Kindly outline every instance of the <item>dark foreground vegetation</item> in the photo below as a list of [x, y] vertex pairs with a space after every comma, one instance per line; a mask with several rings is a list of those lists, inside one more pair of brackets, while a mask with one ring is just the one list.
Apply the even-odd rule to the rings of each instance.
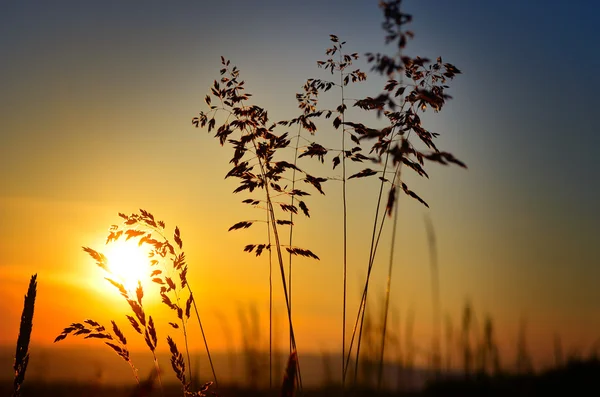
[[[345, 395], [350, 396], [541, 396], [600, 396], [600, 360], [596, 358], [584, 360], [575, 360], [562, 367], [549, 370], [538, 374], [522, 375], [499, 375], [495, 376], [481, 375], [465, 379], [444, 380], [430, 384], [423, 390], [418, 392], [378, 391], [374, 389], [347, 389]], [[117, 386], [69, 383], [46, 383], [33, 381], [24, 384], [22, 388], [22, 396], [87, 396], [98, 397], [109, 396], [113, 397], [146, 395], [159, 396], [161, 391], [156, 389], [149, 394], [138, 394], [131, 386]], [[281, 395], [280, 389], [268, 390], [259, 390], [223, 385], [216, 394], [220, 396], [276, 396]], [[321, 397], [343, 395], [338, 387], [326, 387], [305, 389], [297, 391], [297, 395]], [[181, 385], [177, 384], [165, 385], [164, 396], [181, 396]], [[13, 384], [6, 382], [0, 386], [0, 395], [10, 395]]]
[[478, 376], [468, 379], [441, 382], [430, 385], [424, 392], [419, 394], [425, 396], [545, 396], [553, 395], [574, 396], [600, 395], [600, 360], [593, 358], [586, 360], [578, 360], [571, 362], [564, 367], [552, 369], [539, 374], [519, 375]]

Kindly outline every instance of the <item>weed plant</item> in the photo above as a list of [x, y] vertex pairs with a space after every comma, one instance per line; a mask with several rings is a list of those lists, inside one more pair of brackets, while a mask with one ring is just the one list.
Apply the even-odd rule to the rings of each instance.
[[[327, 181], [342, 180], [342, 282], [343, 286], [341, 338], [342, 384], [345, 384], [352, 351], [356, 340], [355, 381], [357, 377], [369, 286], [375, 258], [386, 217], [393, 217], [392, 242], [396, 235], [398, 199], [401, 191], [428, 207], [426, 202], [402, 180], [402, 165], [422, 177], [428, 177], [425, 167], [427, 162], [466, 166], [450, 153], [439, 150], [434, 142], [438, 134], [424, 129], [419, 114], [429, 110], [439, 112], [450, 97], [446, 92], [447, 82], [461, 72], [457, 68], [438, 57], [435, 62], [419, 57], [411, 58], [402, 53], [413, 32], [403, 29], [413, 18], [400, 10], [401, 1], [381, 2], [387, 44], [393, 43], [397, 49], [394, 55], [367, 53], [367, 61], [372, 64], [371, 71], [387, 78], [383, 92], [376, 96], [357, 100], [347, 99], [344, 87], [367, 79], [367, 75], [359, 69], [352, 69], [353, 62], [359, 58], [358, 53], [343, 53], [345, 42], [330, 34], [332, 46], [325, 51], [329, 59], [317, 61], [318, 66], [330, 72], [334, 80], [308, 79], [304, 85], [304, 92], [296, 95], [302, 114], [291, 120], [269, 122], [266, 109], [248, 102], [252, 95], [245, 91], [239, 69], [222, 57], [221, 79], [215, 81], [205, 100], [209, 108], [193, 119], [193, 125], [214, 133], [221, 145], [229, 144], [234, 152], [230, 162], [233, 166], [226, 176], [239, 178], [240, 185], [233, 193], [260, 191], [260, 198], [245, 198], [242, 202], [267, 211], [267, 243], [248, 244], [243, 250], [259, 255], [264, 251], [275, 250], [279, 267], [288, 317], [292, 351], [296, 347], [293, 328], [291, 284], [293, 254], [319, 259], [313, 252], [293, 246], [293, 215], [301, 211], [309, 217], [309, 211], [303, 197], [310, 194], [296, 187], [301, 180], [324, 194], [322, 184]], [[346, 345], [347, 271], [347, 229], [348, 219], [346, 187], [349, 180], [374, 176], [380, 179], [366, 273], [366, 280], [348, 349]], [[328, 149], [316, 141], [303, 139], [302, 132], [306, 131], [311, 138], [317, 131], [316, 118], [332, 119], [332, 128], [340, 132], [340, 149]], [[342, 178], [309, 175], [299, 165], [298, 160], [303, 157], [315, 158], [323, 164], [327, 155], [331, 155], [332, 169], [341, 164]], [[349, 102], [359, 111], [374, 112], [387, 123], [383, 128], [370, 127], [358, 121], [349, 121], [347, 111]], [[339, 105], [334, 109], [319, 109], [318, 96], [334, 88], [339, 90]], [[357, 163], [372, 162], [371, 166], [347, 176], [347, 159]], [[287, 128], [298, 125], [292, 160], [285, 160], [291, 142]], [[281, 245], [280, 226], [288, 226], [289, 245]], [[232, 226], [230, 230], [252, 227], [253, 221], [242, 221]], [[388, 286], [391, 281], [394, 253], [392, 244], [388, 269]], [[290, 253], [286, 273], [281, 252], [284, 247]], [[382, 330], [381, 363], [383, 359], [386, 325]], [[285, 212], [290, 213], [290, 221], [282, 219]], [[280, 201], [280, 197], [289, 197], [289, 203]], [[387, 200], [382, 199], [387, 186]], [[384, 315], [387, 320], [388, 302]], [[389, 300], [390, 288], [385, 291]], [[282, 180], [291, 184], [282, 186]]]
[[[261, 215], [234, 223], [229, 231], [247, 229], [258, 223], [266, 226], [264, 240], [248, 243], [242, 249], [257, 256], [267, 252], [270, 266], [278, 268], [284, 298], [289, 334], [290, 356], [282, 387], [282, 395], [292, 395], [296, 386], [302, 387], [301, 369], [293, 321], [292, 276], [292, 257], [300, 256], [319, 260], [319, 256], [310, 249], [296, 245], [293, 231], [299, 214], [309, 219], [310, 213], [307, 197], [314, 193], [325, 194], [324, 185], [330, 181], [341, 181], [341, 195], [343, 244], [341, 248], [341, 282], [343, 286], [341, 337], [342, 386], [346, 384], [350, 362], [354, 354], [354, 384], [357, 380], [363, 339], [372, 332], [366, 318], [369, 284], [386, 218], [393, 218], [392, 242], [395, 238], [400, 194], [404, 193], [427, 207], [426, 201], [406, 185], [402, 171], [413, 172], [427, 179], [426, 165], [431, 162], [466, 166], [450, 153], [438, 149], [435, 143], [438, 133], [428, 131], [422, 124], [420, 114], [427, 111], [439, 112], [451, 97], [446, 93], [447, 85], [460, 71], [439, 57], [434, 61], [425, 58], [405, 56], [404, 50], [413, 33], [405, 29], [413, 17], [401, 11], [401, 0], [380, 3], [384, 16], [385, 42], [394, 46], [394, 55], [366, 53], [373, 74], [383, 76], [385, 80], [382, 93], [361, 99], [350, 99], [347, 95], [348, 85], [366, 80], [367, 74], [353, 67], [353, 62], [359, 59], [358, 53], [345, 53], [345, 42], [330, 34], [331, 47], [324, 52], [328, 58], [317, 62], [317, 66], [331, 73], [332, 79], [308, 79], [296, 97], [301, 114], [291, 120], [271, 121], [265, 108], [253, 103], [236, 66], [221, 56], [220, 80], [215, 80], [205, 100], [208, 109], [191, 120], [195, 126], [212, 132], [221, 145], [227, 145], [232, 149], [231, 168], [225, 177], [238, 179], [240, 185], [232, 192], [247, 195], [241, 202], [260, 211]], [[187, 275], [188, 267], [179, 228], [169, 233], [164, 222], [157, 220], [148, 210], [129, 215], [121, 214], [122, 225], [112, 225], [106, 243], [122, 239], [135, 241], [149, 249], [152, 282], [160, 286], [160, 299], [173, 313], [174, 321], [169, 323], [174, 331], [182, 333], [185, 347], [182, 351], [168, 334], [166, 339], [171, 355], [171, 366], [181, 384], [183, 395], [204, 395], [208, 388], [207, 384], [194, 391], [188, 339], [189, 320], [193, 313], [202, 333], [215, 384], [217, 379], [201, 319]], [[370, 242], [365, 281], [351, 335], [346, 330], [347, 308], [347, 252], [348, 218], [347, 185], [355, 180], [375, 176], [379, 179], [372, 230], [368, 238]], [[131, 290], [110, 270], [105, 255], [91, 248], [83, 248], [106, 273], [106, 278], [127, 302], [132, 312], [125, 316], [131, 326], [152, 353], [161, 391], [162, 385], [156, 351], [160, 339], [152, 315], [144, 305], [142, 284]], [[67, 326], [55, 341], [60, 341], [70, 335], [101, 340], [129, 364], [137, 383], [141, 384], [135, 367], [131, 360], [125, 333], [115, 320], [107, 327], [90, 319]], [[387, 319], [394, 254], [392, 243], [388, 266], [388, 278], [378, 349], [368, 353], [379, 352], [378, 378], [380, 383], [386, 337]], [[318, 119], [331, 119], [331, 129], [339, 133], [339, 148], [327, 148], [315, 140]], [[342, 176], [309, 174], [301, 163], [303, 157], [325, 163], [326, 157], [333, 170], [341, 166]], [[319, 108], [319, 97], [333, 89], [337, 90], [339, 104], [333, 109]], [[272, 373], [272, 330], [273, 284], [270, 271], [269, 279], [270, 311], [269, 373]], [[375, 113], [385, 126], [380, 128], [363, 124], [363, 112]], [[370, 164], [352, 173], [348, 161], [357, 164]], [[288, 131], [296, 128], [295, 136]], [[349, 115], [349, 104], [354, 110]]]
[[[176, 318], [174, 322], [168, 322], [171, 327], [182, 332], [185, 343], [185, 357], [170, 335], [166, 339], [171, 355], [171, 366], [182, 386], [184, 395], [189, 396], [203, 396], [212, 382], [206, 384], [196, 391], [189, 389], [193, 383], [187, 330], [192, 308], [201, 331], [216, 385], [217, 380], [202, 323], [196, 304], [192, 289], [187, 278], [188, 267], [179, 228], [175, 227], [171, 241], [167, 236], [165, 222], [155, 219], [153, 214], [144, 210], [130, 215], [118, 214], [123, 220], [123, 225], [112, 225], [105, 243], [109, 244], [122, 238], [137, 240], [139, 245], [148, 247], [152, 282], [160, 286], [160, 296], [162, 301], [172, 312]], [[107, 273], [106, 280], [115, 287], [128, 304], [132, 313], [125, 316], [132, 328], [143, 338], [153, 357], [160, 388], [162, 393], [161, 371], [156, 354], [158, 336], [152, 315], [147, 312], [143, 304], [144, 290], [140, 281], [134, 292], [127, 289], [123, 280], [119, 279], [111, 270], [106, 256], [89, 247], [82, 248], [95, 260], [97, 265]], [[137, 371], [131, 360], [126, 337], [115, 321], [111, 320], [111, 328], [107, 328], [94, 320], [88, 319], [79, 323], [73, 323], [67, 327], [56, 337], [55, 342], [61, 341], [69, 335], [100, 339], [129, 364], [137, 383], [141, 386]]]

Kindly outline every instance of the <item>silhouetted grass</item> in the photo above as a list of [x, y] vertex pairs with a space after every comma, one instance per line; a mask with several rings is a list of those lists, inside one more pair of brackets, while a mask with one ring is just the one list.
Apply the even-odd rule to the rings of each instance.
[[[358, 386], [345, 391], [348, 396], [412, 396], [417, 397], [474, 396], [495, 396], [502, 397], [515, 395], [536, 397], [549, 396], [594, 396], [600, 394], [600, 384], [598, 380], [600, 373], [600, 360], [592, 358], [583, 360], [574, 360], [558, 368], [547, 370], [538, 374], [513, 374], [491, 375], [479, 374], [468, 379], [460, 378], [438, 380], [429, 384], [421, 391], [409, 390], [377, 390], [373, 387]], [[132, 387], [101, 385], [95, 385], [84, 383], [42, 383], [33, 381], [24, 384], [21, 391], [23, 396], [59, 396], [128, 397], [141, 394], [132, 394]], [[232, 387], [224, 385], [219, 388], [219, 396], [260, 396], [271, 397], [287, 395], [283, 390], [255, 389], [244, 387]], [[305, 387], [302, 391], [302, 396], [326, 397], [343, 396], [340, 385], [317, 387]], [[167, 382], [164, 386], [164, 396], [181, 396], [181, 384]], [[0, 394], [7, 395], [12, 388], [12, 384], [0, 382]], [[155, 390], [143, 396], [156, 396], [159, 391]]]
[[[258, 223], [266, 223], [264, 240], [246, 244], [243, 250], [258, 256], [269, 253], [269, 325], [268, 372], [256, 312], [251, 312], [250, 321], [240, 314], [248, 389], [220, 389], [200, 313], [187, 275], [188, 267], [179, 227], [172, 232], [145, 209], [131, 215], [119, 214], [123, 224], [111, 226], [106, 244], [122, 239], [134, 241], [150, 250], [151, 280], [160, 288], [159, 297], [173, 315], [172, 329], [182, 334], [186, 349], [178, 347], [171, 335], [159, 336], [152, 315], [144, 305], [145, 292], [140, 281], [133, 291], [111, 271], [107, 258], [95, 249], [84, 247], [132, 310], [124, 317], [150, 350], [155, 368], [146, 380], [140, 380], [131, 358], [125, 331], [113, 320], [106, 326], [90, 319], [70, 324], [55, 338], [55, 343], [73, 335], [101, 341], [129, 364], [137, 385], [124, 389], [72, 384], [33, 384], [22, 387], [28, 360], [28, 352], [36, 290], [33, 275], [25, 301], [14, 366], [13, 395], [65, 395], [164, 395], [205, 396], [212, 382], [201, 385], [192, 367], [189, 346], [189, 319], [194, 316], [201, 332], [215, 385], [219, 394], [268, 395], [292, 396], [299, 390], [305, 395], [442, 395], [503, 395], [517, 393], [540, 395], [555, 391], [567, 393], [583, 386], [596, 388], [600, 366], [597, 359], [573, 360], [558, 369], [536, 375], [527, 347], [525, 322], [520, 329], [515, 374], [502, 369], [492, 318], [488, 315], [480, 325], [469, 302], [463, 308], [461, 328], [456, 334], [448, 317], [446, 328], [446, 358], [441, 348], [441, 297], [435, 234], [431, 223], [427, 223], [430, 257], [434, 334], [430, 347], [417, 346], [413, 333], [416, 312], [407, 312], [403, 331], [388, 328], [396, 230], [400, 223], [398, 208], [401, 192], [427, 207], [427, 202], [405, 184], [407, 171], [428, 179], [427, 164], [467, 166], [451, 154], [437, 148], [437, 134], [424, 128], [420, 115], [427, 111], [440, 112], [449, 98], [447, 83], [461, 72], [450, 63], [405, 55], [405, 47], [414, 34], [406, 28], [413, 18], [401, 10], [401, 0], [381, 2], [387, 44], [394, 44], [393, 55], [366, 53], [371, 72], [386, 79], [380, 93], [360, 99], [347, 98], [347, 85], [367, 79], [367, 74], [351, 67], [359, 54], [342, 52], [345, 42], [330, 34], [331, 47], [326, 50], [327, 59], [316, 64], [332, 74], [335, 80], [307, 79], [303, 93], [296, 95], [301, 114], [292, 120], [270, 121], [267, 110], [252, 102], [237, 67], [223, 57], [219, 80], [215, 80], [205, 101], [208, 108], [191, 121], [197, 127], [213, 132], [221, 145], [229, 145], [233, 152], [226, 178], [236, 178], [240, 185], [232, 192], [249, 195], [241, 202], [262, 212], [258, 220], [242, 220], [229, 227], [230, 231], [247, 229]], [[342, 214], [341, 281], [343, 287], [341, 337], [340, 382], [335, 386], [330, 367], [327, 387], [319, 390], [302, 389], [301, 352], [297, 351], [293, 320], [292, 257], [297, 256], [320, 260], [312, 250], [295, 245], [293, 230], [299, 214], [310, 217], [307, 195], [314, 193], [325, 194], [324, 185], [330, 181], [340, 181]], [[361, 296], [349, 344], [347, 340], [347, 275], [348, 205], [347, 186], [354, 180], [378, 176], [372, 231], [363, 238], [370, 244]], [[285, 370], [273, 381], [273, 297], [272, 260], [279, 268], [288, 324], [290, 352]], [[393, 221], [386, 287], [378, 312], [368, 305], [371, 278], [384, 227], [389, 218]], [[332, 118], [331, 128], [341, 132], [339, 148], [327, 148], [313, 140], [319, 120]], [[171, 367], [179, 384], [163, 384], [157, 352], [159, 339], [168, 345]], [[417, 373], [416, 356], [424, 357], [435, 375], [420, 394], [413, 390]], [[323, 164], [330, 155], [332, 172], [341, 165], [341, 177], [312, 175], [301, 162], [313, 158]], [[400, 353], [394, 371], [398, 379], [386, 378], [385, 350], [393, 341]], [[318, 97], [333, 88], [339, 89], [339, 105], [334, 109], [319, 108]], [[381, 128], [365, 125], [361, 112], [373, 112], [385, 126]], [[451, 373], [455, 350], [463, 372]], [[294, 146], [286, 130], [297, 125]], [[557, 364], [563, 364], [560, 343], [556, 343]], [[354, 371], [353, 386], [347, 387], [349, 369]], [[396, 379], [396, 388], [387, 386]], [[348, 103], [358, 115], [349, 112]], [[351, 163], [361, 168], [352, 171]], [[281, 380], [280, 389], [272, 387]], [[310, 185], [311, 192], [302, 189]]]
[[25, 379], [25, 375], [29, 360], [29, 347], [33, 325], [33, 321], [35, 302], [37, 290], [37, 274], [34, 274], [30, 280], [28, 290], [25, 296], [19, 331], [13, 368], [15, 372], [12, 393], [13, 397], [17, 397], [21, 395], [21, 388]]
[[[246, 90], [238, 68], [221, 56], [221, 79], [215, 80], [205, 100], [208, 109], [192, 119], [193, 125], [214, 133], [220, 144], [230, 146], [233, 151], [232, 167], [225, 177], [237, 178], [241, 184], [232, 192], [251, 195], [242, 202], [267, 213], [267, 242], [247, 244], [243, 251], [260, 255], [274, 250], [279, 267], [289, 326], [291, 350], [296, 350], [292, 312], [292, 255], [320, 259], [311, 250], [293, 246], [294, 215], [301, 212], [308, 218], [310, 213], [304, 197], [311, 194], [299, 188], [297, 182], [303, 181], [324, 195], [323, 183], [333, 180], [342, 180], [342, 283], [343, 287], [341, 336], [342, 354], [342, 381], [344, 385], [353, 346], [356, 350], [355, 380], [357, 375], [370, 280], [385, 220], [394, 213], [394, 232], [399, 221], [397, 216], [398, 200], [401, 192], [427, 206], [425, 201], [407, 186], [401, 173], [402, 167], [422, 177], [428, 177], [425, 167], [426, 163], [465, 165], [451, 154], [439, 150], [434, 142], [438, 134], [428, 131], [422, 124], [419, 114], [428, 110], [438, 112], [451, 97], [445, 92], [447, 85], [460, 71], [450, 63], [444, 63], [439, 56], [434, 63], [425, 58], [407, 56], [402, 52], [413, 33], [404, 29], [413, 17], [400, 10], [401, 1], [380, 2], [383, 13], [387, 44], [394, 44], [396, 52], [392, 55], [367, 53], [367, 61], [372, 64], [371, 71], [386, 78], [382, 92], [378, 96], [347, 100], [344, 89], [349, 83], [364, 81], [368, 76], [359, 69], [351, 70], [352, 63], [359, 57], [357, 53], [342, 53], [345, 42], [330, 34], [332, 46], [325, 51], [329, 59], [317, 62], [318, 66], [336, 75], [335, 80], [307, 79], [303, 93], [296, 95], [302, 114], [295, 119], [271, 122], [266, 109], [252, 102], [251, 95]], [[347, 209], [346, 187], [349, 180], [378, 176], [380, 180], [363, 292], [347, 353], [346, 348]], [[333, 130], [341, 130], [341, 149], [326, 148], [318, 142], [306, 139], [300, 134], [304, 130], [313, 135], [318, 131], [315, 122], [320, 118], [332, 119]], [[333, 168], [341, 164], [342, 178], [310, 175], [298, 160], [304, 157], [314, 158], [322, 163], [331, 152]], [[375, 112], [387, 125], [382, 128], [370, 127], [359, 121], [348, 121], [348, 105], [351, 101], [357, 112]], [[335, 87], [340, 89], [340, 103], [334, 110], [317, 107], [319, 95]], [[375, 164], [349, 175], [346, 159], [358, 164], [369, 162]], [[243, 220], [231, 226], [230, 230], [246, 229], [263, 221]], [[286, 129], [296, 124], [298, 128], [294, 147]], [[388, 274], [388, 286], [391, 281], [391, 270], [394, 259], [392, 243]], [[284, 248], [289, 254], [287, 275], [284, 266], [282, 254]], [[283, 244], [282, 229], [288, 227], [289, 246]], [[293, 157], [286, 161], [286, 149], [293, 149]], [[389, 186], [387, 199], [383, 205], [384, 186]], [[385, 325], [382, 329], [382, 350], [385, 345]], [[269, 285], [270, 307], [272, 307], [272, 282]], [[297, 375], [301, 385], [300, 364]], [[417, 145], [424, 145], [425, 150], [419, 149]], [[289, 214], [289, 220], [282, 218]]]
[[[192, 393], [204, 394], [205, 386], [195, 391], [190, 390], [193, 382], [187, 331], [188, 323], [193, 308], [201, 331], [215, 382], [216, 376], [201, 320], [190, 284], [187, 278], [188, 267], [183, 249], [183, 242], [179, 228], [175, 226], [172, 241], [166, 237], [166, 224], [162, 221], [158, 220], [148, 211], [140, 210], [139, 214], [119, 214], [123, 221], [123, 225], [112, 225], [105, 244], [122, 239], [128, 240], [132, 239], [137, 241], [139, 246], [148, 246], [152, 282], [161, 287], [159, 294], [162, 301], [174, 314], [177, 322], [168, 322], [171, 327], [182, 332], [185, 343], [185, 355], [181, 353], [171, 337], [166, 337], [171, 355], [171, 366], [182, 386], [184, 395]], [[156, 354], [157, 345], [159, 340], [153, 318], [146, 310], [143, 303], [145, 293], [140, 280], [135, 291], [127, 289], [123, 280], [112, 272], [107, 257], [100, 252], [88, 247], [83, 248], [95, 261], [97, 265], [106, 272], [106, 280], [115, 287], [131, 308], [131, 315], [125, 315], [132, 329], [143, 338], [152, 355], [155, 367], [155, 373], [162, 395], [163, 389], [160, 366]], [[131, 361], [126, 336], [113, 319], [111, 331], [97, 322], [89, 319], [79, 323], [73, 323], [55, 338], [55, 342], [61, 341], [70, 335], [82, 336], [86, 339], [100, 339], [130, 365], [137, 383], [140, 384], [136, 369]], [[145, 386], [152, 387], [154, 376]], [[188, 375], [186, 376], [186, 362]]]

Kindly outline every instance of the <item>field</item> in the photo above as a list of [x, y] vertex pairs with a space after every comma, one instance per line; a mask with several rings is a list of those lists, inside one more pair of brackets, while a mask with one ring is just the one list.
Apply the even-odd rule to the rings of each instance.
[[[201, 60], [231, 37], [240, 55], [255, 42], [265, 43], [262, 56], [250, 54], [257, 70], [248, 70], [226, 56], [216, 57], [217, 68], [201, 70], [202, 92], [186, 91], [196, 108], [183, 112], [166, 98], [136, 86], [144, 100], [160, 103], [162, 113], [185, 115], [186, 136], [123, 131], [135, 124], [163, 120], [139, 102], [125, 102], [119, 79], [90, 88], [97, 65], [72, 69], [85, 75], [85, 85], [68, 73], [57, 83], [56, 104], [75, 87], [104, 98], [76, 113], [75, 101], [45, 117], [60, 131], [71, 125], [70, 138], [57, 145], [43, 134], [29, 141], [14, 132], [14, 151], [0, 140], [0, 158], [13, 166], [4, 168], [9, 193], [0, 193], [0, 215], [7, 226], [0, 236], [0, 332], [0, 394], [14, 396], [285, 396], [493, 396], [600, 395], [600, 319], [598, 307], [597, 186], [598, 163], [582, 153], [595, 147], [596, 131], [574, 152], [561, 134], [541, 141], [511, 130], [538, 127], [540, 117], [528, 117], [520, 123], [506, 121], [506, 137], [484, 149], [472, 126], [477, 112], [490, 128], [523, 111], [522, 100], [559, 130], [589, 131], [596, 125], [583, 113], [597, 97], [581, 101], [581, 126], [577, 128], [574, 113], [545, 110], [555, 98], [524, 86], [538, 80], [539, 64], [525, 67], [497, 49], [492, 76], [473, 84], [472, 92], [460, 85], [463, 79], [481, 78], [478, 53], [467, 46], [482, 41], [476, 32], [467, 31], [465, 49], [451, 54], [470, 61], [465, 69], [444, 56], [412, 55], [413, 17], [401, 0], [379, 2], [383, 47], [362, 38], [363, 23], [333, 24], [368, 48], [358, 54], [342, 35], [330, 33], [312, 71], [293, 85], [306, 57], [304, 33], [295, 32], [296, 44], [282, 47], [270, 23], [284, 30], [294, 12], [303, 13], [301, 3], [273, 4], [258, 13], [259, 2], [241, 3], [202, 35]], [[67, 7], [63, 10], [93, 16], [102, 26], [65, 16], [42, 20], [58, 27], [59, 33], [45, 32], [83, 63], [88, 44], [100, 50], [110, 42], [100, 11], [128, 38], [153, 43], [146, 35], [160, 31], [144, 20], [164, 22], [163, 50], [140, 60], [126, 51], [111, 52], [97, 62], [136, 61], [129, 80], [143, 79], [143, 67], [166, 70], [179, 89], [192, 85], [180, 81], [168, 50], [177, 47], [168, 34], [189, 34], [193, 25], [188, 12], [161, 13], [149, 7], [138, 22], [108, 8]], [[132, 122], [115, 115], [112, 126], [78, 132], [89, 118], [101, 126], [112, 103], [120, 109], [140, 106]], [[27, 69], [19, 58], [46, 36], [37, 33], [10, 60], [17, 63], [0, 72], [29, 79]], [[439, 21], [429, 20], [416, 28], [433, 32], [434, 41], [447, 43], [455, 28], [435, 28]], [[336, 0], [327, 13], [355, 21], [353, 6]], [[81, 39], [61, 29], [60, 18], [70, 28], [97, 35], [98, 41]], [[468, 95], [460, 109], [475, 109], [452, 118], [455, 93]], [[474, 2], [461, 13], [494, 12], [493, 5]], [[7, 125], [22, 130], [25, 117], [6, 114]], [[252, 19], [276, 9], [279, 17], [259, 23]], [[443, 134], [461, 130], [465, 124], [471, 139]], [[307, 28], [319, 18], [313, 11], [304, 14]], [[24, 17], [26, 9], [16, 5], [11, 15]], [[277, 68], [279, 74], [261, 76], [262, 69]], [[511, 112], [500, 111], [502, 102], [513, 103]], [[61, 163], [64, 149], [76, 159]], [[469, 21], [482, 30], [492, 22]], [[246, 39], [247, 23], [257, 35]], [[56, 170], [53, 179], [43, 176], [46, 169]], [[513, 83], [495, 83], [496, 74]], [[136, 34], [136, 22], [149, 30]], [[9, 29], [26, 31], [15, 21]], [[524, 51], [515, 39], [515, 55]], [[281, 92], [294, 85], [299, 93]], [[70, 244], [81, 256], [67, 253]]]

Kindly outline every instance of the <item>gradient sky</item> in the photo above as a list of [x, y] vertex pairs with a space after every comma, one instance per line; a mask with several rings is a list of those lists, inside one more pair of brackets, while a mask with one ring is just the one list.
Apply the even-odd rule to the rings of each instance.
[[[273, 120], [297, 116], [295, 96], [307, 78], [329, 76], [315, 65], [329, 45], [329, 33], [341, 36], [350, 52], [384, 51], [381, 13], [375, 1], [204, 1], [171, 3], [28, 1], [0, 4], [0, 304], [3, 320], [0, 326], [0, 344], [15, 343], [23, 295], [30, 275], [38, 272], [39, 290], [33, 339], [39, 345], [49, 344], [68, 323], [89, 317], [124, 320], [118, 298], [80, 247], [90, 246], [101, 250], [108, 226], [119, 221], [117, 213], [148, 209], [171, 227], [180, 226], [209, 337], [216, 350], [229, 347], [218, 312], [226, 315], [230, 327], [238, 332], [237, 309], [253, 303], [262, 311], [264, 325], [268, 308], [268, 262], [241, 252], [245, 243], [261, 241], [260, 229], [227, 233], [231, 224], [258, 216], [239, 202], [245, 197], [231, 195], [236, 182], [223, 180], [231, 153], [190, 121], [205, 105], [203, 99], [218, 72], [221, 54], [238, 66], [255, 102], [267, 108]], [[455, 154], [469, 166], [468, 170], [431, 165], [429, 181], [413, 181], [415, 190], [430, 203], [431, 211], [403, 196], [392, 297], [403, 323], [409, 310], [415, 311], [417, 342], [427, 348], [431, 326], [431, 300], [428, 251], [423, 216], [430, 212], [437, 234], [444, 311], [458, 327], [462, 305], [469, 298], [480, 321], [487, 312], [495, 319], [499, 338], [511, 361], [521, 317], [527, 320], [531, 348], [541, 362], [551, 356], [554, 333], [562, 335], [566, 349], [588, 350], [600, 335], [600, 232], [600, 170], [597, 116], [600, 90], [599, 5], [591, 1], [406, 1], [406, 11], [413, 14], [415, 37], [406, 52], [452, 63], [464, 72], [450, 84], [453, 98], [439, 115], [427, 114], [424, 126], [442, 134], [438, 146]], [[311, 196], [312, 219], [299, 222], [295, 231], [298, 245], [313, 249], [321, 261], [296, 260], [294, 301], [299, 350], [336, 350], [340, 340], [341, 268], [340, 186], [328, 181], [325, 196]], [[374, 182], [354, 180], [350, 187], [350, 318], [355, 314], [368, 253], [368, 242], [376, 197]], [[384, 81], [373, 74], [366, 83], [349, 88], [350, 97], [378, 94]], [[389, 236], [376, 264], [374, 296], [383, 292]], [[337, 142], [329, 126], [318, 133], [323, 142]], [[356, 64], [367, 72], [369, 66], [362, 61]], [[331, 172], [312, 164], [311, 169]]]

